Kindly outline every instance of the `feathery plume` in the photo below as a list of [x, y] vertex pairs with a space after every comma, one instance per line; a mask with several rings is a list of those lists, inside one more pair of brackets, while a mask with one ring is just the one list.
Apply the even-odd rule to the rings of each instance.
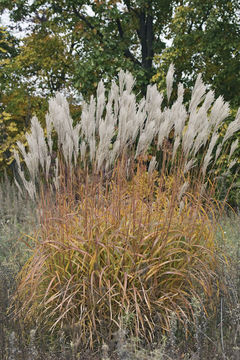
[[15, 177], [14, 179], [14, 182], [17, 187], [20, 194], [23, 195], [23, 191], [22, 191], [21, 187], [17, 181]]
[[59, 189], [59, 163], [58, 158], [56, 158], [54, 172], [54, 176], [53, 181], [55, 188], [55, 189]]
[[206, 170], [212, 158], [212, 152], [214, 148], [219, 137], [219, 135], [218, 133], [214, 133], [212, 136], [207, 152], [204, 158], [202, 169], [203, 176], [205, 176], [206, 172]]
[[228, 140], [234, 133], [240, 130], [240, 108], [239, 108], [235, 119], [234, 121], [230, 123], [228, 127], [225, 135], [223, 139], [222, 144]]
[[150, 174], [154, 171], [157, 165], [156, 156], [153, 156], [151, 159], [150, 164], [149, 162], [148, 173]]
[[191, 159], [185, 164], [184, 169], [184, 174], [185, 174], [191, 170], [191, 168], [193, 168], [196, 163], [197, 160], [195, 159]]
[[227, 102], [225, 104], [223, 97], [221, 96], [220, 95], [214, 103], [211, 110], [210, 117], [210, 123], [211, 127], [213, 127], [215, 132], [217, 130], [223, 121], [225, 119], [228, 117], [230, 112], [229, 105]]
[[196, 110], [197, 106], [200, 104], [204, 97], [206, 89], [206, 87], [203, 82], [201, 74], [199, 74], [195, 83], [192, 93], [191, 101], [190, 102], [189, 111], [190, 113]]
[[101, 167], [104, 161], [105, 160], [109, 160], [109, 150], [111, 142], [111, 140], [114, 134], [114, 124], [112, 120], [112, 117], [108, 116], [107, 115], [105, 120], [101, 119], [99, 127], [99, 136], [100, 138], [96, 156], [98, 169], [100, 170]]
[[148, 85], [147, 89], [145, 105], [146, 117], [146, 122], [148, 122], [155, 121], [157, 127], [158, 123], [158, 122], [161, 116], [161, 107], [163, 99], [163, 95], [158, 92], [156, 84], [154, 85]]
[[180, 144], [180, 136], [177, 136], [174, 141], [173, 151], [172, 156], [172, 160], [174, 160], [177, 150]]
[[69, 134], [67, 133], [66, 132], [65, 139], [65, 140], [63, 144], [62, 145], [62, 149], [65, 161], [65, 162], [71, 170], [72, 166], [72, 162], [73, 150], [73, 143]]
[[152, 121], [146, 125], [144, 129], [144, 130], [140, 136], [136, 152], [135, 157], [135, 158], [141, 153], [147, 150], [148, 147], [152, 141], [156, 131], [155, 130], [155, 123], [156, 122]]
[[162, 145], [163, 140], [168, 137], [170, 132], [173, 127], [174, 123], [173, 124], [174, 119], [172, 117], [172, 113], [171, 109], [165, 109], [163, 113], [163, 116], [164, 120], [160, 125], [158, 132], [158, 147], [159, 149]]
[[189, 186], [189, 182], [188, 181], [184, 182], [184, 183], [181, 188], [178, 196], [178, 200], [181, 201], [183, 194], [185, 193]]
[[196, 135], [196, 131], [193, 123], [189, 123], [191, 122], [189, 121], [187, 128], [183, 136], [183, 140], [182, 140], [184, 155], [187, 157], [190, 151], [190, 150], [194, 143], [194, 139]]
[[[34, 158], [36, 158], [37, 163], [36, 167], [38, 167], [38, 160], [44, 172], [45, 168], [45, 163], [47, 158], [48, 152], [47, 144], [46, 144], [43, 130], [37, 118], [37, 117], [34, 116], [31, 121], [31, 132], [26, 134], [26, 138], [28, 143], [29, 149], [29, 153], [33, 155], [34, 153]], [[31, 171], [31, 169], [28, 170]]]
[[222, 150], [222, 143], [220, 143], [217, 147], [215, 155], [215, 161], [214, 159], [215, 163], [218, 158]]
[[235, 159], [231, 161], [229, 165], [228, 170], [229, 170], [237, 163], [237, 159]]
[[52, 119], [53, 125], [57, 133], [58, 137], [58, 145], [59, 149], [64, 142], [66, 133], [71, 133], [72, 127], [72, 120], [70, 115], [69, 106], [67, 101], [63, 95], [59, 93], [57, 93], [55, 97], [49, 101], [49, 112], [50, 116]]
[[178, 87], [177, 102], [179, 103], [183, 103], [184, 91], [184, 87], [182, 83], [180, 83], [179, 82]]
[[90, 159], [92, 163], [95, 159], [96, 151], [96, 141], [95, 136], [92, 136], [89, 141], [90, 153]]
[[95, 119], [95, 114], [96, 102], [93, 96], [91, 96], [89, 106], [87, 103], [83, 102], [82, 106], [81, 123], [81, 132], [85, 137], [87, 142], [89, 142], [91, 137], [94, 136], [95, 136], [95, 126], [96, 128]]
[[167, 97], [169, 103], [169, 101], [172, 93], [173, 83], [173, 79], [175, 68], [174, 70], [174, 66], [172, 63], [169, 67], [166, 78], [167, 90]]
[[128, 94], [131, 93], [132, 90], [135, 82], [135, 80], [130, 72], [126, 71], [125, 73], [123, 70], [120, 70], [119, 75], [119, 92], [120, 96], [122, 96], [124, 91], [125, 90]]
[[80, 145], [80, 150], [81, 158], [82, 162], [85, 158], [86, 152], [86, 144], [84, 140], [83, 139]]
[[204, 102], [202, 106], [205, 110], [207, 112], [210, 108], [212, 104], [214, 101], [214, 91], [211, 90], [207, 92]]
[[113, 145], [112, 152], [111, 150], [110, 158], [111, 164], [113, 164], [115, 160], [116, 160], [119, 155], [120, 151], [120, 140], [117, 138]]
[[96, 116], [96, 128], [98, 128], [100, 120], [102, 116], [105, 105], [105, 88], [102, 80], [101, 80], [98, 85], [97, 90], [97, 99]]
[[136, 139], [138, 134], [142, 132], [143, 130], [144, 121], [145, 121], [147, 116], [146, 109], [146, 103], [144, 97], [140, 102], [136, 113], [135, 122], [135, 126], [133, 129], [132, 133], [132, 137], [131, 141], [133, 144]]
[[177, 100], [173, 105], [171, 111], [174, 124], [175, 134], [175, 136], [179, 136], [182, 137], [182, 133], [184, 128], [187, 117], [188, 116], [187, 113], [185, 106], [183, 105]]
[[72, 132], [72, 138], [74, 149], [74, 162], [75, 166], [77, 165], [77, 161], [79, 154], [79, 143], [80, 131], [80, 127], [81, 127], [80, 123], [76, 125]]
[[52, 118], [49, 113], [47, 113], [45, 119], [46, 117], [46, 123], [47, 137], [48, 145], [50, 153], [51, 155], [52, 153], [52, 149], [53, 143], [51, 135], [52, 133], [52, 129], [53, 125]]
[[115, 122], [114, 123], [115, 126], [118, 118], [119, 106], [119, 88], [115, 82], [116, 81], [112, 81], [111, 88], [109, 95], [109, 100], [107, 101], [111, 104], [113, 104], [113, 111], [114, 115], [113, 118]]
[[175, 73], [174, 65], [171, 63], [168, 70], [166, 78], [167, 92], [167, 97], [169, 103], [169, 101], [171, 96], [173, 85], [174, 71]]
[[232, 144], [230, 150], [229, 157], [228, 155], [228, 159], [229, 161], [235, 151], [238, 147], [238, 139], [236, 139]]

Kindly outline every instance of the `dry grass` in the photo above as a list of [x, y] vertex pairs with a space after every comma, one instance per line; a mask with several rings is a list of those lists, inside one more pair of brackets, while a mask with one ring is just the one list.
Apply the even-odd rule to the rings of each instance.
[[78, 327], [79, 343], [92, 347], [96, 342], [101, 343], [102, 339], [109, 340], [116, 331], [125, 327], [129, 335], [151, 342], [164, 330], [169, 331], [172, 312], [176, 315], [179, 321], [187, 328], [187, 322], [194, 318], [191, 298], [196, 298], [205, 307], [200, 294], [204, 293], [210, 302], [214, 289], [216, 262], [216, 245], [214, 241], [215, 226], [213, 216], [212, 204], [204, 199], [205, 208], [200, 194], [184, 193], [181, 202], [178, 196], [185, 180], [181, 172], [169, 177], [159, 176], [157, 172], [149, 174], [144, 165], [138, 165], [136, 171], [133, 169], [131, 178], [127, 179], [124, 172], [125, 162], [119, 162], [109, 181], [100, 176], [89, 176], [80, 172], [71, 184], [65, 182], [56, 194], [53, 204], [45, 192], [42, 201], [42, 225], [33, 254], [22, 270], [16, 300], [20, 300], [19, 316], [23, 313], [26, 319], [34, 318], [40, 326], [45, 326], [53, 330], [73, 325]]

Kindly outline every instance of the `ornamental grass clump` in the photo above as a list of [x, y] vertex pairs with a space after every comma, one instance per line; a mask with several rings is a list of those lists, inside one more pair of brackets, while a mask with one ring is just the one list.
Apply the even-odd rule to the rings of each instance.
[[184, 174], [179, 170], [175, 175], [163, 176], [154, 171], [150, 174], [142, 161], [130, 169], [128, 179], [124, 171], [127, 162], [122, 159], [118, 161], [110, 180], [100, 174], [93, 176], [81, 169], [66, 182], [65, 173], [60, 178], [59, 188], [54, 197], [44, 191], [42, 198], [42, 224], [32, 256], [24, 267], [19, 276], [19, 285], [15, 301], [20, 303], [15, 313], [29, 321], [34, 318], [39, 327], [43, 327], [54, 332], [73, 326], [78, 328], [78, 339], [81, 346], [92, 346], [103, 341], [109, 341], [116, 331], [124, 329], [128, 335], [150, 342], [154, 341], [165, 331], [169, 330], [173, 312], [186, 329], [193, 318], [192, 297], [197, 298], [205, 309], [205, 301], [211, 304], [214, 289], [216, 262], [214, 235], [214, 212], [209, 201], [205, 198], [205, 209], [199, 192], [183, 192], [180, 207], [179, 194], [185, 182]]
[[173, 66], [167, 75], [167, 96], [168, 106], [163, 107], [163, 95], [158, 92], [156, 86], [148, 86], [146, 96], [137, 103], [133, 90], [134, 80], [129, 73], [119, 72], [119, 84], [113, 82], [107, 97], [103, 82], [99, 83], [96, 100], [92, 95], [89, 104], [82, 103], [81, 121], [74, 126], [71, 118], [67, 101], [59, 94], [49, 102], [49, 112], [46, 118], [46, 133], [42, 128], [37, 119], [33, 119], [30, 133], [26, 135], [28, 146], [18, 143], [22, 159], [16, 151], [15, 156], [22, 184], [16, 181], [20, 191], [23, 184], [31, 197], [40, 200], [41, 226], [32, 251], [32, 255], [19, 275], [17, 292], [15, 298], [15, 314], [30, 321], [34, 319], [38, 326], [56, 333], [60, 330], [73, 329], [79, 346], [93, 347], [97, 343], [108, 342], [119, 330], [150, 343], [159, 340], [164, 332], [170, 329], [173, 314], [186, 331], [194, 319], [193, 299], [197, 300], [207, 317], [207, 309], [214, 308], [214, 293], [216, 289], [217, 255], [215, 214], [222, 208], [214, 199], [221, 170], [221, 155], [228, 156], [230, 163], [228, 171], [236, 169], [232, 159], [238, 143], [230, 144], [232, 135], [240, 129], [240, 110], [223, 135], [221, 131], [223, 122], [229, 116], [229, 107], [220, 96], [216, 101], [212, 91], [207, 92], [206, 87], [198, 75], [189, 105], [184, 105], [184, 87], [179, 85], [175, 102], [171, 99], [173, 75]]

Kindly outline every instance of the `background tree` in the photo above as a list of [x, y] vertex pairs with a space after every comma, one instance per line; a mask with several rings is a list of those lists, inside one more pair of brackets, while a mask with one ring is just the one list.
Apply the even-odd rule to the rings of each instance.
[[6, 91], [5, 91], [8, 86], [12, 86], [13, 81], [9, 79], [6, 69], [9, 65], [11, 61], [18, 53], [17, 48], [18, 41], [12, 36], [10, 34], [4, 26], [0, 25], [0, 91], [1, 89], [0, 96], [0, 173], [4, 166], [5, 167], [8, 162], [10, 155], [10, 148], [13, 143], [20, 135], [18, 124], [12, 114], [13, 114], [9, 106], [8, 107], [9, 100], [6, 95]]
[[[72, 95], [72, 100], [68, 98], [70, 103], [78, 102], [80, 94], [87, 98], [96, 91], [97, 82], [102, 78], [107, 81], [115, 77], [121, 68], [132, 72], [136, 80], [136, 92], [144, 95], [148, 82], [153, 81], [157, 82], [160, 88], [165, 88], [165, 75], [171, 62], [175, 64], [177, 82], [184, 82], [187, 88], [191, 88], [198, 72], [202, 72], [205, 83], [215, 90], [217, 96], [222, 95], [236, 108], [240, 103], [238, 94], [240, 89], [240, 55], [239, 42], [240, 34], [239, 5], [238, 0], [167, 0], [163, 1], [155, 0], [73, 0], [18, 0], [14, 1], [0, 0], [0, 13], [8, 8], [15, 27], [21, 26], [24, 21], [28, 25], [28, 29], [20, 43], [16, 44], [14, 52], [9, 54], [0, 70], [2, 92], [1, 96], [2, 110], [12, 115], [3, 121], [5, 125], [15, 119], [15, 130], [18, 135], [29, 127], [31, 115], [36, 114], [43, 119], [46, 108], [47, 99], [57, 91], [65, 91], [66, 96]], [[9, 147], [14, 138], [13, 134], [7, 130], [10, 143], [5, 142], [7, 158], [9, 162]], [[75, 114], [79, 114], [78, 108]]]
[[71, 48], [74, 55], [74, 86], [84, 95], [88, 95], [93, 92], [98, 81], [102, 78], [113, 78], [121, 68], [130, 70], [136, 78], [140, 89], [144, 92], [146, 86], [154, 73], [153, 64], [154, 54], [161, 53], [165, 46], [163, 39], [164, 30], [171, 19], [174, 5], [178, 1], [168, 0], [163, 1], [155, 0], [145, 0], [124, 1], [110, 0], [106, 1], [94, 0], [83, 1], [79, 0], [50, 0], [34, 1], [30, 3], [26, 0], [19, 0], [10, 4], [2, 0], [2, 8], [8, 7], [11, 11], [11, 16], [14, 21], [21, 21], [27, 18], [32, 20], [32, 33], [38, 32], [43, 28], [55, 33], [59, 27], [62, 33], [71, 38]]
[[197, 73], [202, 73], [204, 82], [214, 89], [217, 96], [221, 95], [235, 107], [240, 106], [239, 92], [240, 88], [240, 3], [236, 0], [207, 0], [203, 1], [195, 0], [183, 0], [180, 5], [175, 8], [174, 15], [169, 25], [166, 36], [171, 41], [171, 45], [164, 49], [160, 55], [155, 58], [158, 65], [157, 73], [154, 77], [154, 81], [158, 82], [161, 88], [166, 72], [171, 62], [175, 64], [177, 78], [188, 86], [193, 84]]
[[42, 87], [51, 92], [61, 88], [69, 79], [73, 87], [82, 93], [85, 97], [91, 95], [95, 90], [96, 85], [101, 78], [113, 79], [121, 68], [130, 70], [136, 79], [138, 88], [143, 93], [152, 77], [156, 72], [155, 61], [159, 66], [154, 81], [161, 83], [171, 62], [175, 64], [178, 80], [191, 85], [198, 72], [203, 73], [205, 83], [210, 84], [215, 90], [217, 95], [221, 94], [235, 106], [239, 105], [240, 101], [237, 95], [240, 85], [239, 75], [240, 63], [239, 39], [240, 33], [240, 6], [238, 0], [167, 0], [163, 1], [155, 0], [46, 0], [19, 0], [10, 2], [6, 0], [0, 0], [0, 10], [9, 9], [12, 19], [17, 23], [25, 21], [29, 22], [30, 35], [23, 48], [25, 55], [21, 58], [25, 75], [36, 76]]
[[[11, 165], [13, 161], [13, 149], [17, 140], [23, 140], [22, 138], [30, 126], [30, 121], [33, 115], [37, 115], [40, 120], [44, 121], [47, 108], [47, 103], [48, 97], [53, 95], [57, 91], [65, 89], [66, 92], [70, 93], [73, 60], [69, 45], [65, 36], [41, 26], [38, 31], [27, 34], [20, 42], [12, 37], [12, 42], [1, 41], [4, 46], [2, 51], [0, 72], [1, 86], [0, 103], [1, 101], [1, 128], [0, 171], [8, 165]], [[4, 33], [9, 34], [5, 29]]]

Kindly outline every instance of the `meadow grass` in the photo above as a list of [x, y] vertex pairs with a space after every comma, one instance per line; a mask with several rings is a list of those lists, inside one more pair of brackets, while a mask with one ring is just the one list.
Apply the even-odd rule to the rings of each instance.
[[[27, 196], [25, 197], [20, 195], [18, 190], [14, 184], [13, 185], [5, 175], [0, 184], [0, 359], [10, 358], [17, 359], [18, 355], [16, 343], [14, 346], [15, 336], [10, 334], [16, 331], [18, 340], [24, 342], [24, 336], [22, 333], [23, 328], [19, 322], [14, 323], [8, 311], [11, 297], [15, 290], [16, 286], [16, 276], [30, 255], [30, 250], [25, 241], [28, 235], [34, 234], [37, 228], [38, 220], [36, 209], [36, 204]], [[10, 348], [15, 355], [11, 357], [8, 348]]]

